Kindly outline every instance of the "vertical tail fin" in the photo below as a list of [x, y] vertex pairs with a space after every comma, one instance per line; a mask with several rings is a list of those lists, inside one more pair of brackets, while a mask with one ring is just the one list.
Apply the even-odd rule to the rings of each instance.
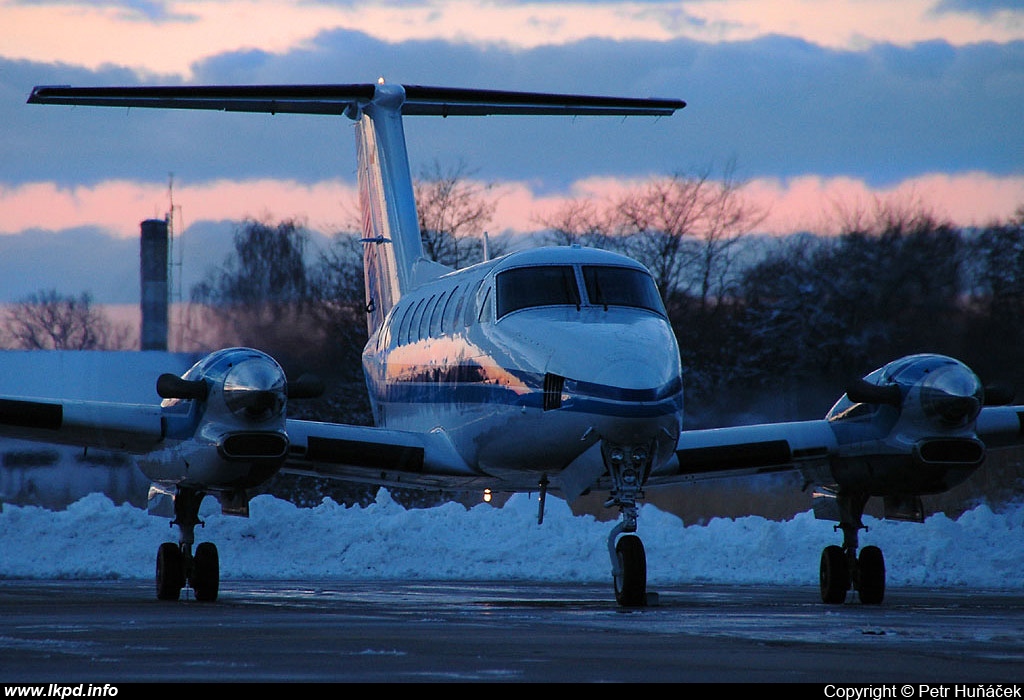
[[387, 312], [399, 299], [403, 291], [408, 288], [407, 273], [397, 260], [398, 256], [404, 256], [405, 250], [396, 252], [394, 241], [393, 218], [388, 210], [389, 202], [395, 202], [393, 180], [389, 191], [385, 192], [385, 181], [380, 166], [381, 157], [375, 125], [371, 117], [364, 114], [357, 125], [357, 147], [359, 202], [361, 218], [364, 261], [363, 266], [368, 329], [371, 335], [382, 323]]
[[377, 84], [373, 101], [363, 107], [356, 129], [359, 192], [364, 250], [364, 274], [368, 329], [371, 335], [382, 324], [387, 311], [414, 285], [450, 270], [424, 258], [401, 114], [406, 95], [402, 86]]

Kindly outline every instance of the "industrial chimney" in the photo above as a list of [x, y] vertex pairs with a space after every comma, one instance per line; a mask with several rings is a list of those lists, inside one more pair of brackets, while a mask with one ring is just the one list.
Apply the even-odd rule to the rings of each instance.
[[141, 325], [140, 344], [141, 350], [153, 350], [166, 351], [168, 347], [169, 318], [168, 313], [169, 296], [168, 273], [168, 221], [159, 219], [149, 219], [141, 222], [141, 264], [140, 268], [141, 288]]

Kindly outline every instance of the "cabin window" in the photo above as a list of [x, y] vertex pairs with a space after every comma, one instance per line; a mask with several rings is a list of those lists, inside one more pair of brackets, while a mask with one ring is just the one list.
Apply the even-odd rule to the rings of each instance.
[[474, 303], [472, 303], [478, 293], [478, 291], [483, 282], [482, 278], [475, 285], [472, 292], [468, 296], [468, 300], [465, 304], [465, 310], [464, 325], [469, 326], [473, 324], [476, 319], [476, 307]]
[[441, 333], [441, 325], [442, 315], [447, 302], [447, 291], [439, 297], [436, 304], [431, 311], [429, 333], [431, 337], [438, 337]]
[[386, 317], [377, 335], [377, 349], [379, 350], [387, 348], [390, 344], [392, 326], [397, 315], [395, 312], [397, 310], [393, 308]]
[[[441, 321], [441, 332], [453, 331], [455, 327], [455, 320], [461, 308], [462, 297], [459, 293], [459, 287], [456, 285], [448, 296], [443, 309]], [[458, 302], [455, 301], [458, 295]]]
[[488, 286], [484, 292], [482, 300], [480, 303], [480, 308], [478, 320], [482, 323], [489, 322], [492, 318], [492, 314], [490, 302], [491, 288]]
[[432, 310], [435, 308], [436, 302], [436, 296], [432, 295], [427, 302], [424, 308], [423, 313], [419, 320], [418, 338], [421, 340], [429, 337], [429, 324]]
[[580, 295], [573, 266], [565, 265], [550, 265], [544, 266], [513, 268], [500, 273], [497, 277], [496, 287], [497, 311], [498, 318], [520, 309], [533, 307], [563, 305], [580, 306]]
[[413, 314], [413, 304], [406, 304], [402, 311], [402, 316], [398, 326], [397, 331], [394, 335], [397, 344], [406, 344], [409, 340], [409, 331], [410, 321]]
[[458, 327], [459, 319], [463, 317], [462, 313], [466, 304], [466, 294], [464, 291], [459, 297], [455, 306], [450, 325], [451, 330], [453, 331]]
[[654, 281], [649, 274], [637, 269], [611, 266], [583, 266], [582, 271], [588, 299], [591, 305], [607, 307], [612, 306], [622, 306], [646, 309], [662, 315], [667, 315], [663, 303]]
[[419, 330], [419, 326], [426, 300], [422, 298], [416, 303], [415, 308], [411, 316], [409, 326], [407, 330], [406, 342], [416, 342]]

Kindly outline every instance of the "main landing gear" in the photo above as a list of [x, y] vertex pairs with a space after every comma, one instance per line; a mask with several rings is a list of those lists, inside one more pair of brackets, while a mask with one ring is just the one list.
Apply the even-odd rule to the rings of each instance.
[[195, 525], [204, 525], [198, 518], [199, 507], [205, 494], [191, 489], [179, 489], [174, 501], [175, 519], [171, 524], [179, 527], [179, 544], [165, 542], [158, 549], [156, 565], [156, 597], [161, 600], [178, 600], [183, 587], [187, 584], [192, 588], [197, 601], [216, 601], [219, 589], [219, 556], [215, 545], [210, 542], [200, 543], [192, 554]]
[[858, 557], [858, 531], [865, 528], [861, 520], [868, 497], [860, 494], [841, 494], [837, 496], [840, 513], [840, 523], [837, 528], [843, 530], [843, 546], [830, 545], [823, 550], [820, 565], [820, 586], [822, 602], [829, 604], [843, 604], [849, 590], [856, 589], [861, 602], [865, 604], [879, 604], [883, 601], [885, 590], [885, 565], [881, 550], [875, 546], [863, 547]]

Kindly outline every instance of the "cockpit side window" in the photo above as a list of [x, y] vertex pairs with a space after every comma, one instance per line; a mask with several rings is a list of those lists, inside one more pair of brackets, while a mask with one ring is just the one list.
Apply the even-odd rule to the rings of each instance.
[[507, 314], [520, 309], [540, 306], [567, 305], [580, 306], [580, 296], [573, 267], [566, 265], [549, 265], [532, 267], [514, 268], [499, 273], [496, 279], [497, 318], [500, 318]]
[[596, 306], [622, 306], [646, 309], [662, 315], [667, 315], [661, 298], [653, 279], [646, 273], [641, 270], [626, 267], [600, 266], [589, 265], [582, 268], [583, 276], [589, 303]]

